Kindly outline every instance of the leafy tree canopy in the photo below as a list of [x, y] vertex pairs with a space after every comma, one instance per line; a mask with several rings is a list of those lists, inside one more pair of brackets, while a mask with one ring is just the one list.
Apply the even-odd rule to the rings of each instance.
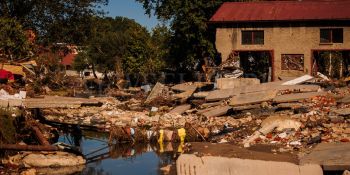
[[20, 59], [26, 58], [31, 55], [31, 45], [29, 42], [26, 34], [22, 27], [16, 20], [8, 18], [0, 18], [0, 57], [1, 61], [15, 60]]
[[173, 63], [179, 70], [188, 70], [190, 71], [196, 69], [198, 64], [203, 58], [208, 57], [214, 58], [216, 55], [216, 51], [214, 46], [215, 34], [214, 28], [208, 25], [208, 21], [218, 8], [225, 0], [151, 0], [135, 0], [142, 3], [147, 15], [148, 13], [150, 16], [153, 12], [160, 20], [170, 22], [170, 26], [173, 32], [170, 43], [170, 55], [173, 61]]
[[101, 18], [97, 17], [93, 19], [95, 24], [92, 30], [92, 35], [84, 52], [79, 54], [75, 61], [75, 68], [79, 70], [83, 69], [87, 65], [91, 66], [92, 68], [104, 73], [113, 72], [117, 72], [120, 74], [143, 74], [143, 75], [159, 71], [164, 65], [163, 56], [166, 56], [167, 52], [163, 49], [165, 46], [161, 44], [166, 37], [160, 37], [167, 34], [166, 28], [159, 27], [155, 29], [157, 37], [151, 35], [146, 28], [137, 23], [133, 20], [123, 17], [109, 18]]
[[97, 10], [99, 5], [106, 5], [109, 0], [0, 0], [0, 17], [13, 18], [20, 22], [24, 28], [35, 30], [39, 40], [44, 43], [57, 42], [63, 42], [79, 44], [83, 43], [88, 37], [90, 33], [91, 21], [91, 16], [96, 15], [103, 14], [103, 12]]

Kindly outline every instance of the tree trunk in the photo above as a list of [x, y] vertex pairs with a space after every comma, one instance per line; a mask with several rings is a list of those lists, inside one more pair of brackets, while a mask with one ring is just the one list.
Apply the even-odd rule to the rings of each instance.
[[96, 65], [92, 64], [92, 68], [93, 74], [96, 79], [98, 78], [95, 71], [95, 66]]

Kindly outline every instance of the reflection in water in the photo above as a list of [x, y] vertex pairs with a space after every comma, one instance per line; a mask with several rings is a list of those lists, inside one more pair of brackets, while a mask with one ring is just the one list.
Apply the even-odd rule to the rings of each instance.
[[169, 165], [173, 164], [179, 155], [178, 151], [182, 151], [182, 144], [174, 143], [150, 144], [124, 144], [108, 145], [107, 140], [107, 135], [91, 132], [84, 132], [82, 138], [76, 139], [74, 134], [62, 134], [59, 139], [59, 141], [78, 146], [84, 155], [87, 161], [87, 165], [82, 172], [73, 174], [93, 175], [126, 174], [130, 175], [149, 174], [161, 174], [160, 168]]

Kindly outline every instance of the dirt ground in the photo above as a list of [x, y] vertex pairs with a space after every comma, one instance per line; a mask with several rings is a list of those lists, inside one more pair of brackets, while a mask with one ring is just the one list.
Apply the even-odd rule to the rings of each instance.
[[199, 156], [219, 156], [223, 157], [247, 159], [260, 160], [272, 161], [287, 162], [298, 164], [299, 162], [298, 158], [296, 154], [287, 153], [274, 153], [270, 150], [278, 149], [278, 147], [267, 145], [257, 145], [253, 146], [248, 149], [243, 148], [229, 143], [217, 143], [197, 142], [192, 143], [188, 144], [188, 151], [184, 153], [195, 154]]

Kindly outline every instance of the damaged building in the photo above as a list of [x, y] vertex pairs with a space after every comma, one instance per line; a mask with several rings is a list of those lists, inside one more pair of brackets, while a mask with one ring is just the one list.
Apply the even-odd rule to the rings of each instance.
[[295, 77], [307, 74], [315, 75], [319, 72], [332, 78], [350, 77], [350, 0], [334, 0], [332, 1], [273, 1], [251, 2], [227, 2], [222, 5], [212, 17], [210, 21], [216, 28], [216, 47], [221, 56], [223, 63], [228, 60], [238, 60], [240, 69], [244, 72], [244, 77], [257, 77], [263, 82], [291, 77]]

